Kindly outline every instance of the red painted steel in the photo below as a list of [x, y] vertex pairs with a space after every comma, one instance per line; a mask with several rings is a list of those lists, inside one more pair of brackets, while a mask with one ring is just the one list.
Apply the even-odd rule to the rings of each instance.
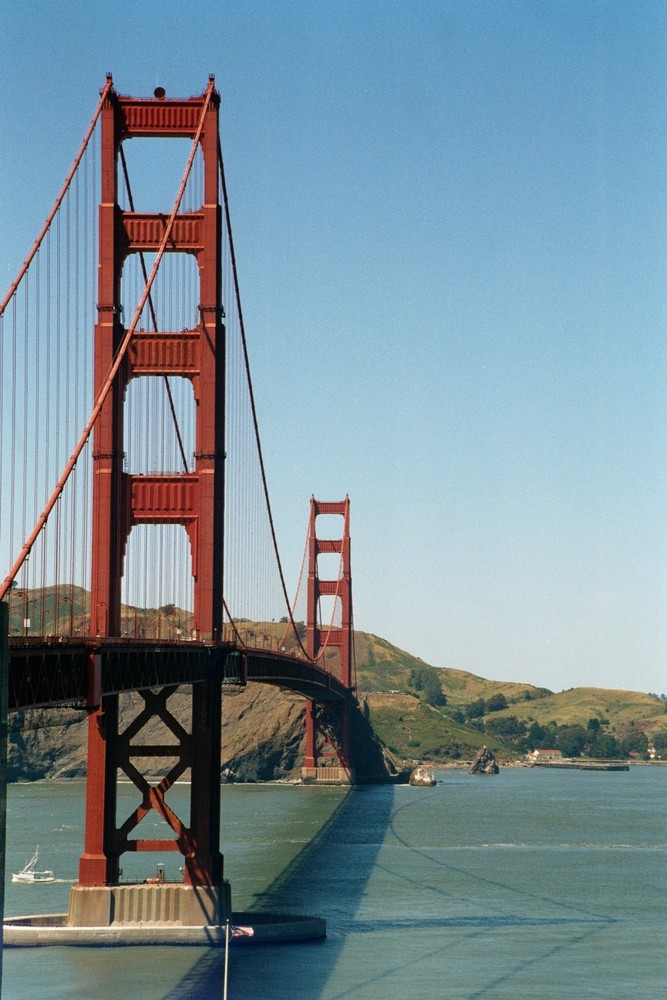
[[[204, 95], [184, 101], [135, 99], [107, 90], [102, 109], [98, 316], [95, 332], [95, 399], [99, 399], [112, 374], [112, 383], [100, 406], [94, 429], [93, 535], [92, 540], [91, 635], [120, 636], [121, 622], [120, 589], [127, 538], [134, 524], [184, 524], [191, 541], [194, 584], [194, 635], [207, 642], [221, 640], [223, 628], [224, 402], [225, 365], [221, 249], [222, 220], [218, 174], [218, 127], [219, 99], [211, 79]], [[118, 696], [107, 696], [89, 718], [85, 852], [80, 861], [80, 884], [105, 885], [118, 880], [119, 858], [123, 851], [163, 849], [163, 841], [127, 841], [128, 826], [116, 829], [116, 779], [122, 769], [143, 795], [137, 823], [147, 809], [156, 807], [176, 833], [175, 848], [184, 854], [184, 881], [197, 885], [221, 885], [223, 860], [219, 850], [219, 774], [221, 683], [217, 673], [208, 682], [192, 686], [192, 727], [184, 766], [191, 767], [190, 829], [165, 810], [164, 791], [170, 780], [168, 775], [157, 789], [149, 787], [129, 759], [126, 734], [118, 734]], [[130, 378], [178, 373], [192, 380], [197, 404], [195, 471], [187, 474], [130, 475], [123, 472], [123, 397]], [[123, 211], [118, 204], [118, 156], [122, 141], [137, 136], [191, 136], [202, 152], [205, 198], [200, 211], [177, 215], [185, 176], [171, 216]], [[134, 329], [164, 251], [196, 254], [200, 279], [200, 325], [182, 335], [163, 332], [137, 333]], [[122, 268], [128, 254], [155, 250], [159, 253], [130, 330], [122, 326]], [[164, 719], [162, 707], [154, 702], [140, 716], [152, 711]]]
[[[120, 277], [119, 261], [121, 256], [120, 247], [115, 248], [114, 229], [116, 216], [123, 215], [115, 201], [117, 194], [117, 166], [115, 155], [123, 136], [115, 133], [113, 111], [117, 98], [109, 75], [98, 110], [89, 131], [98, 117], [103, 120], [102, 135], [102, 200], [100, 206], [100, 262], [99, 281], [100, 299], [98, 306], [99, 321], [95, 329], [101, 332], [96, 341], [95, 385], [99, 387], [92, 412], [68, 462], [27, 540], [0, 588], [0, 600], [4, 597], [30, 553], [60, 496], [92, 431], [104, 409], [110, 406], [118, 392], [120, 382], [117, 376], [126, 365], [125, 355], [147, 300], [162, 257], [168, 247], [198, 143], [203, 143], [205, 118], [213, 102], [216, 110], [215, 128], [217, 129], [217, 108], [220, 102], [213, 89], [213, 77], [203, 97], [199, 123], [185, 173], [171, 213], [163, 228], [163, 234], [153, 266], [129, 328], [124, 330], [116, 350], [111, 353], [112, 360], [103, 377], [98, 357], [110, 354], [108, 344], [109, 334], [118, 333], [122, 328], [119, 323], [102, 322], [103, 313], [111, 314], [120, 309], [118, 294], [109, 289], [109, 283], [118, 282]], [[109, 603], [103, 601], [93, 605], [91, 613], [91, 630], [95, 631], [98, 621], [110, 621]], [[213, 177], [209, 150], [205, 191], [211, 189], [214, 184], [217, 192], [217, 176]], [[106, 429], [116, 430], [117, 422], [106, 419]], [[118, 453], [98, 451], [98, 457], [114, 457]], [[118, 509], [119, 524], [124, 524], [125, 512]], [[212, 145], [212, 129], [209, 124], [208, 146]], [[33, 250], [33, 256], [46, 230], [44, 229]], [[210, 345], [210, 330], [203, 324]], [[59, 206], [57, 202], [47, 224]], [[29, 266], [32, 255], [26, 260], [25, 269]], [[104, 505], [101, 500], [98, 507], [103, 512]], [[106, 271], [101, 268], [106, 258]], [[60, 196], [64, 195], [69, 178]], [[107, 254], [101, 253], [103, 244]], [[220, 216], [219, 199], [217, 207]]]
[[[141, 332], [136, 334], [129, 345], [127, 359], [130, 377], [142, 375], [153, 375], [157, 370], [170, 375], [188, 377], [194, 382], [198, 378], [200, 361], [199, 356], [200, 334], [198, 330], [175, 333], [153, 333]], [[197, 386], [194, 393], [197, 395]]]
[[[122, 230], [120, 236], [127, 253], [158, 250], [164, 233], [165, 222], [162, 216], [152, 214], [123, 212], [121, 220]], [[168, 252], [190, 253], [196, 255], [201, 254], [204, 249], [204, 212], [182, 214], [175, 219], [170, 241], [167, 247]]]
[[201, 113], [201, 96], [196, 96], [187, 100], [157, 99], [140, 99], [118, 95], [117, 102], [128, 134], [137, 137], [178, 137], [193, 138], [196, 133]]
[[[176, 217], [168, 241], [169, 252], [196, 252], [200, 275], [200, 327], [187, 333], [184, 345], [171, 351], [189, 350], [190, 362], [182, 373], [193, 381], [197, 401], [196, 466], [185, 490], [168, 490], [175, 477], [165, 477], [165, 490], [139, 488], [138, 477], [122, 473], [123, 435], [122, 401], [127, 380], [140, 374], [173, 374], [174, 366], [169, 360], [162, 366], [169, 334], [161, 333], [162, 350], [149, 359], [143, 348], [147, 335], [134, 332], [128, 346], [130, 361], [116, 378], [95, 425], [94, 451], [92, 631], [102, 635], [119, 635], [122, 561], [129, 530], [135, 523], [184, 523], [190, 532], [195, 570], [194, 625], [197, 636], [210, 641], [222, 637], [222, 571], [224, 483], [224, 330], [221, 305], [221, 209], [218, 187], [218, 97], [208, 102], [198, 98], [199, 115], [205, 114], [200, 142], [204, 161], [204, 203], [201, 212]], [[126, 254], [159, 248], [164, 236], [164, 216], [122, 212], [116, 200], [118, 182], [117, 151], [121, 141], [134, 135], [128, 110], [135, 104], [130, 97], [118, 98], [112, 91], [102, 111], [102, 200], [100, 211], [99, 319], [96, 329], [96, 396], [124, 338], [121, 320], [121, 272]], [[177, 102], [157, 102], [151, 114], [151, 135], [189, 135], [191, 127], [175, 129], [170, 115]], [[136, 221], [143, 237], [128, 241], [125, 235]], [[157, 499], [153, 509], [147, 502], [151, 495]], [[197, 101], [188, 99], [188, 115]], [[141, 354], [139, 367], [131, 362]], [[147, 101], [139, 101], [145, 112]], [[192, 227], [198, 232], [193, 242]]]
[[[354, 690], [352, 592], [350, 557], [350, 502], [347, 496], [344, 501], [324, 502], [311, 497], [309, 534], [306, 650], [308, 655], [323, 668], [327, 648], [334, 648], [339, 658], [340, 668], [340, 680], [351, 696]], [[327, 739], [335, 745], [326, 751], [320, 747], [320, 738], [324, 736], [324, 726], [318, 720], [317, 703], [308, 700], [306, 710], [306, 736], [305, 767], [317, 767], [319, 756], [337, 756], [342, 766], [349, 766], [349, 702], [344, 702], [338, 709], [337, 736], [327, 732]], [[321, 539], [317, 537], [317, 519], [319, 515], [337, 515], [343, 518], [341, 537], [334, 539]], [[320, 600], [321, 596], [331, 596], [340, 603], [341, 623], [338, 627], [332, 624], [325, 627], [320, 623]], [[340, 553], [339, 576], [335, 579], [322, 579], [319, 574], [318, 555]]]

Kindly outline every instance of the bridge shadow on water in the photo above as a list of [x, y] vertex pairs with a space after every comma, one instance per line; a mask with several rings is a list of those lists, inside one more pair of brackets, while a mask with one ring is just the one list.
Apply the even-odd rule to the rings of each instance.
[[[518, 884], [511, 875], [499, 876], [468, 862], [457, 863], [449, 849], [425, 848], [413, 819], [429, 813], [431, 791], [399, 790], [391, 785], [351, 789], [316, 835], [255, 900], [256, 911], [320, 915], [327, 920], [327, 941], [284, 945], [231, 945], [229, 997], [250, 1000], [291, 998], [343, 1000], [348, 997], [434, 997], [442, 995], [433, 982], [420, 993], [420, 976], [443, 976], [450, 963], [468, 964], [474, 974], [452, 996], [470, 1000], [513, 995], [513, 986], [545, 963], [563, 959], [571, 949], [590, 944], [615, 921], [575, 902], [541, 890], [540, 884]], [[205, 1000], [222, 996], [224, 952], [217, 948], [201, 955], [162, 1000]], [[503, 962], [487, 962], [476, 968], [474, 955], [485, 954], [485, 942], [501, 933], [518, 934]], [[332, 975], [347, 944], [353, 950], [344, 958], [350, 968]], [[375, 880], [384, 881], [379, 896]], [[391, 853], [380, 858], [383, 847]]]
[[[234, 941], [230, 948], [229, 998], [264, 1000], [273, 997], [291, 997], [291, 976], [302, 964], [302, 949], [308, 949], [308, 992], [296, 993], [314, 1000], [319, 996], [337, 961], [345, 939], [344, 928], [351, 926], [391, 822], [395, 788], [387, 785], [351, 788], [332, 814], [315, 835], [255, 900], [251, 913], [292, 913], [324, 917], [327, 922], [326, 941], [261, 945]], [[211, 949], [200, 957], [172, 990], [165, 994], [164, 1000], [207, 1000], [221, 997], [224, 967], [224, 949]], [[318, 794], [318, 789], [303, 789], [306, 794]], [[350, 866], [350, 853], [354, 854], [354, 864]]]

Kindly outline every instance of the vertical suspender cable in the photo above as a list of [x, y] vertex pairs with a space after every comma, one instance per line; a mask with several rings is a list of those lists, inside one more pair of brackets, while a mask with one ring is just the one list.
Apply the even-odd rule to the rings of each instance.
[[258, 422], [256, 413], [245, 333], [232, 232], [227, 190], [220, 142], [218, 138], [218, 158], [224, 204], [225, 218], [229, 243], [229, 252], [233, 275], [237, 309], [242, 343], [247, 383], [249, 392], [254, 431], [264, 495], [266, 503], [271, 535], [276, 555], [279, 575], [286, 608], [298, 643], [305, 657], [308, 656], [299, 636], [293, 619], [282, 567], [279, 556], [275, 528], [268, 493], [268, 486], [259, 434]]
[[45, 236], [62, 202], [84, 154], [106, 99], [113, 88], [113, 82], [110, 73], [101, 92], [100, 100], [78, 153], [52, 208], [30, 252], [26, 258], [17, 276], [0, 306], [0, 315], [2, 315], [27, 271]]
[[[171, 389], [168, 377], [164, 374], [163, 378], [175, 430], [181, 455], [184, 471], [188, 473], [188, 466], [175, 408]], [[135, 210], [125, 156], [121, 144], [120, 153], [121, 162], [130, 209], [133, 213]], [[158, 332], [158, 323], [152, 297], [149, 293], [148, 302], [154, 332]], [[144, 282], [148, 282], [148, 275], [146, 267], [144, 254], [140, 250], [139, 255]]]
[[104, 382], [99, 392], [92, 412], [69, 460], [50, 497], [48, 502], [10, 571], [0, 587], [0, 600], [3, 599], [16, 574], [28, 556], [52, 509], [59, 497], [90, 434], [122, 363], [127, 349], [147, 300], [161, 261], [166, 249], [200, 139], [213, 91], [213, 81], [210, 81], [204, 96], [201, 115], [192, 148], [175, 202], [166, 225], [152, 269], [130, 325], [125, 334]]

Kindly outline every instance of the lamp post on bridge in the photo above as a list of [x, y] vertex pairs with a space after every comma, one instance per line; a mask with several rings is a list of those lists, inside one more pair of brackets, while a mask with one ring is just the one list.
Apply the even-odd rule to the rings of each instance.
[[27, 636], [31, 625], [31, 621], [28, 615], [29, 601], [29, 596], [27, 591], [23, 589], [13, 588], [12, 589], [9, 594], [15, 594], [23, 597], [23, 622], [22, 627], [23, 635]]
[[70, 637], [74, 634], [73, 623], [73, 601], [70, 597], [60, 596], [59, 600], [68, 604], [70, 609], [69, 613], [70, 633], [69, 631]]

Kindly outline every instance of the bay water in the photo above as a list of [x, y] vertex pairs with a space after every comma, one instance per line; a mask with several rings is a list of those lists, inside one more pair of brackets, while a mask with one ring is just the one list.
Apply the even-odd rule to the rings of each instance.
[[[667, 999], [667, 766], [634, 766], [626, 773], [531, 768], [502, 769], [498, 776], [472, 776], [463, 770], [439, 770], [436, 787], [379, 786], [349, 790], [289, 785], [225, 785], [222, 790], [222, 846], [235, 909], [314, 914], [327, 919], [327, 940], [303, 944], [230, 947], [229, 1000], [528, 1000]], [[2, 995], [5, 1000], [205, 1000], [222, 997], [224, 951], [186, 947], [6, 949]], [[65, 911], [83, 843], [84, 782], [16, 784], [8, 792], [6, 915]], [[24, 864], [39, 843], [41, 865], [55, 870], [58, 882], [37, 886], [12, 884], [10, 875]], [[155, 873], [152, 854], [124, 857], [124, 878], [142, 878]], [[170, 803], [186, 819], [188, 788], [179, 785], [170, 791]], [[167, 864], [167, 877], [177, 878], [178, 854], [158, 858]], [[135, 794], [129, 785], [120, 795], [130, 812]]]

